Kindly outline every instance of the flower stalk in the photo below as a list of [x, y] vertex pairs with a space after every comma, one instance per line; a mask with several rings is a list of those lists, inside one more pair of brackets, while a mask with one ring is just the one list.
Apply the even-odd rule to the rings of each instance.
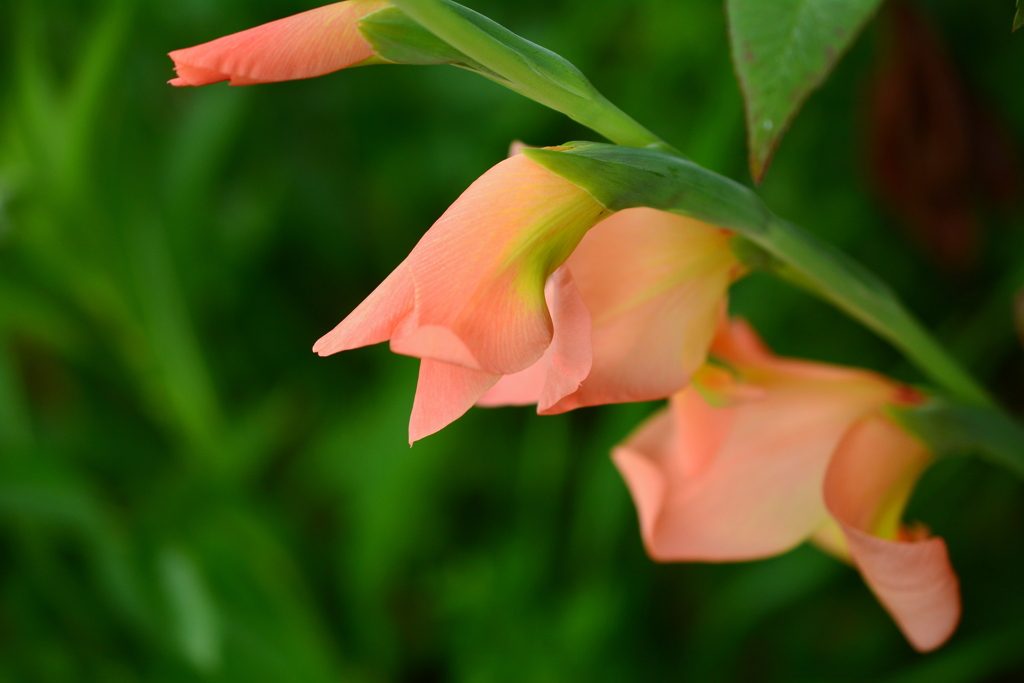
[[429, 31], [482, 66], [504, 79], [511, 88], [530, 98], [562, 113], [619, 145], [634, 147], [649, 147], [675, 153], [673, 148], [622, 111], [599, 93], [579, 71], [562, 57], [513, 34], [494, 22], [462, 6], [442, 0], [393, 0], [393, 4]]

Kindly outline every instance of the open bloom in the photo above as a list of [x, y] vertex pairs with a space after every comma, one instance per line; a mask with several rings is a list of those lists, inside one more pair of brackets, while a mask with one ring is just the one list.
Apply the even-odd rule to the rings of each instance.
[[960, 615], [959, 587], [944, 542], [921, 527], [904, 527], [899, 522], [913, 486], [933, 457], [924, 445], [885, 415], [884, 406], [921, 400], [911, 389], [871, 372], [772, 356], [745, 322], [735, 321], [723, 328], [711, 351], [729, 367], [710, 365], [700, 371], [694, 385], [673, 396], [668, 409], [654, 416], [612, 453], [638, 507], [643, 539], [649, 554], [658, 561], [725, 561], [761, 558], [780, 553], [810, 538], [857, 566], [866, 582], [915, 648], [924, 652], [938, 647], [952, 634]]
[[176, 86], [198, 86], [228, 80], [231, 85], [249, 85], [315, 77], [372, 60], [374, 54], [371, 46], [358, 29], [358, 21], [371, 12], [391, 6], [386, 0], [346, 0], [278, 20], [196, 46], [170, 52], [169, 56], [174, 60], [177, 77], [169, 82]]
[[366, 300], [313, 347], [320, 356], [389, 340], [393, 352], [422, 358], [410, 429], [410, 442], [434, 432], [464, 413], [503, 376], [527, 369], [548, 352], [553, 368], [549, 391], [558, 398], [576, 389], [591, 369], [590, 316], [564, 263], [588, 229], [608, 214], [607, 210], [585, 191], [519, 154], [499, 163], [470, 186], [421, 239], [410, 254]]
[[554, 369], [550, 353], [525, 371], [505, 377], [479, 401], [481, 405], [536, 404], [541, 414], [555, 414], [583, 406], [662, 399], [685, 387], [693, 372], [703, 363], [724, 306], [729, 286], [743, 271], [729, 246], [730, 233], [690, 218], [648, 208], [633, 208], [618, 212], [590, 230], [565, 264], [591, 317], [593, 363], [591, 371], [575, 391], [560, 397], [544, 390]]
[[468, 189], [418, 243], [408, 258], [351, 314], [313, 347], [321, 356], [390, 339], [392, 351], [422, 359], [410, 427], [410, 442], [435, 432], [466, 412], [475, 402], [484, 405], [537, 403], [540, 412], [555, 413], [585, 405], [664, 398], [683, 387], [704, 359], [723, 306], [727, 288], [740, 271], [726, 232], [688, 218], [649, 209], [626, 209], [613, 216], [587, 192], [520, 154], [496, 165]]

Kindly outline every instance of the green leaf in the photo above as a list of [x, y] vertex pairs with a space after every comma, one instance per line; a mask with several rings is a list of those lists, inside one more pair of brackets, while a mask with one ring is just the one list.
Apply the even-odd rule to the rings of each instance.
[[732, 55], [745, 100], [750, 166], [753, 177], [760, 182], [782, 137], [795, 115], [812, 91], [820, 85], [878, 7], [880, 0], [726, 0]]
[[1013, 32], [1017, 31], [1024, 23], [1024, 12], [1021, 8], [1020, 0], [1017, 0], [1016, 7], [1017, 8], [1013, 22]]

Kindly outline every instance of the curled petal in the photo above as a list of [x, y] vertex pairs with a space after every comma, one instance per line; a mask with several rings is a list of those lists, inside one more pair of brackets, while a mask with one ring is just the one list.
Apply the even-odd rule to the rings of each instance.
[[176, 86], [196, 86], [229, 80], [231, 85], [246, 85], [308, 78], [322, 75], [358, 64], [373, 56], [372, 48], [359, 31], [356, 23], [365, 15], [390, 5], [386, 0], [347, 0], [291, 16], [199, 45], [170, 52], [178, 77], [169, 82]]
[[436, 360], [422, 359], [420, 365], [419, 378], [409, 428], [409, 440], [410, 444], [441, 429], [465, 414], [487, 390], [497, 382], [500, 376]]
[[[821, 488], [829, 458], [849, 424], [865, 412], [864, 406], [849, 402], [841, 391], [823, 392], [791, 391], [775, 392], [731, 406], [712, 408], [694, 388], [687, 388], [672, 398], [671, 411], [649, 423], [614, 452], [613, 457], [631, 489], [642, 518], [648, 508], [642, 527], [648, 551], [655, 559], [666, 561], [720, 561], [754, 559], [777, 554], [801, 543], [829, 519], [821, 498]], [[643, 502], [637, 497], [658, 488], [664, 492], [659, 503]], [[646, 483], [638, 488], [632, 480], [640, 470], [648, 480], [656, 476], [661, 484]]]
[[824, 489], [825, 503], [844, 533], [849, 553], [868, 585], [891, 615], [913, 646], [920, 651], [931, 651], [949, 639], [959, 620], [961, 608], [958, 580], [950, 562], [943, 539], [901, 528], [899, 520], [913, 486], [932, 457], [923, 444], [881, 415], [872, 415], [855, 424], [842, 440], [828, 469]]
[[552, 340], [541, 359], [525, 370], [503, 377], [478, 403], [483, 406], [538, 404], [538, 410], [542, 411], [578, 388], [590, 372], [592, 363], [591, 332], [591, 318], [568, 269], [563, 265], [551, 275], [545, 288], [545, 297], [552, 318], [553, 330]]
[[594, 368], [579, 390], [543, 412], [554, 413], [589, 405], [662, 399], [681, 389], [705, 359], [730, 283], [739, 275], [739, 266], [729, 246], [727, 233], [693, 219], [647, 208], [626, 209], [599, 223], [584, 238], [567, 262], [593, 319]]
[[[748, 326], [728, 326], [718, 335], [728, 343], [719, 347], [732, 369], [710, 368], [715, 375], [732, 375], [716, 383], [715, 390], [729, 400], [716, 401], [714, 407], [693, 385], [672, 396], [669, 412], [645, 425], [613, 454], [637, 502], [647, 549], [655, 559], [678, 561], [693, 560], [723, 561], [766, 557], [797, 545], [823, 527], [829, 519], [821, 493], [826, 469], [841, 439], [854, 422], [880, 409], [897, 394], [897, 384], [872, 373], [774, 357], [766, 350]], [[663, 491], [658, 500], [640, 500], [652, 491]]]
[[413, 312], [415, 300], [415, 290], [409, 267], [403, 262], [354, 310], [330, 332], [319, 339], [312, 350], [322, 357], [343, 351], [383, 342], [389, 340], [396, 327]]
[[606, 212], [588, 193], [519, 154], [499, 163], [470, 186], [422, 238], [407, 259], [415, 291], [415, 315], [396, 328], [391, 338], [391, 349], [402, 354], [457, 363], [495, 374], [511, 374], [527, 368], [542, 357], [552, 338], [552, 323], [545, 304], [544, 289], [549, 275], [563, 263], [585, 234]]

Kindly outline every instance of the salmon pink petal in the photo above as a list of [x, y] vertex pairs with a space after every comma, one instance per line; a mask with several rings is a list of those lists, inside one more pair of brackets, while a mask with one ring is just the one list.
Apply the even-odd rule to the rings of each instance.
[[739, 266], [729, 246], [729, 236], [724, 231], [689, 218], [647, 208], [635, 208], [621, 211], [592, 228], [566, 263], [593, 318], [593, 369], [578, 391], [544, 412], [562, 412], [582, 406], [665, 398], [685, 386], [693, 372], [703, 363], [730, 285], [739, 273]]
[[541, 359], [525, 370], [504, 377], [477, 403], [482, 406], [538, 404], [538, 412], [542, 412], [557, 401], [576, 390], [591, 370], [592, 359], [591, 340], [591, 318], [568, 269], [563, 265], [551, 275], [545, 287], [545, 299], [552, 317], [553, 329], [552, 341]]
[[646, 469], [658, 471], [665, 493], [655, 519], [645, 527], [645, 540], [651, 556], [664, 561], [719, 561], [753, 559], [777, 554], [802, 542], [828, 520], [821, 497], [821, 488], [829, 458], [847, 426], [863, 412], [862, 407], [849, 405], [840, 392], [771, 392], [762, 398], [726, 407], [712, 408], [694, 388], [687, 388], [672, 398], [670, 438], [661, 442], [643, 430], [615, 452], [615, 459], [631, 487], [629, 461], [646, 460]]
[[946, 546], [942, 539], [906, 530], [900, 526], [900, 517], [914, 485], [931, 458], [925, 446], [885, 417], [874, 414], [855, 424], [842, 440], [828, 469], [823, 493], [829, 511], [842, 528], [850, 555], [870, 588], [889, 612], [913, 646], [920, 651], [930, 651], [940, 646], [950, 637], [959, 620], [961, 609], [958, 579], [950, 563]]
[[415, 316], [398, 327], [391, 338], [391, 349], [398, 353], [460, 364], [494, 374], [512, 374], [525, 369], [540, 359], [552, 340], [553, 327], [545, 302], [544, 288], [549, 275], [565, 261], [588, 229], [603, 217], [607, 211], [585, 191], [519, 154], [499, 163], [470, 186], [422, 238], [407, 259], [415, 291]]
[[521, 406], [537, 404], [544, 391], [545, 385], [548, 379], [555, 342], [558, 336], [558, 329], [556, 325], [552, 343], [545, 352], [541, 359], [526, 369], [509, 375], [503, 375], [496, 385], [483, 395], [477, 404], [482, 407]]
[[317, 341], [313, 348], [314, 352], [321, 356], [326, 356], [342, 351], [379, 343], [388, 340], [397, 326], [413, 312], [415, 291], [408, 267], [404, 262], [397, 267], [361, 304], [330, 332]]
[[373, 56], [372, 48], [359, 32], [357, 23], [363, 16], [390, 5], [386, 0], [348, 0], [304, 12], [189, 48], [174, 51], [168, 54], [174, 61], [178, 77], [169, 82], [176, 86], [196, 86], [229, 80], [231, 85], [246, 85], [308, 78], [327, 74], [362, 62]]
[[716, 374], [736, 374], [723, 393], [728, 400], [716, 401], [714, 407], [693, 385], [671, 397], [670, 428], [642, 429], [615, 452], [615, 458], [631, 488], [630, 471], [657, 472], [664, 495], [659, 505], [638, 502], [638, 508], [656, 509], [644, 525], [645, 541], [653, 557], [665, 560], [738, 560], [769, 556], [795, 546], [826, 524], [829, 518], [821, 495], [825, 472], [834, 451], [851, 424], [882, 407], [896, 392], [896, 384], [876, 374], [778, 358], [770, 354], [748, 327], [726, 328], [720, 335], [741, 334], [736, 346], [757, 351], [757, 355], [724, 356], [732, 368], [708, 368]]
[[443, 428], [467, 412], [485, 392], [497, 382], [500, 376], [487, 373], [444, 362], [424, 358], [420, 364], [419, 378], [409, 428], [409, 438], [410, 444]]

